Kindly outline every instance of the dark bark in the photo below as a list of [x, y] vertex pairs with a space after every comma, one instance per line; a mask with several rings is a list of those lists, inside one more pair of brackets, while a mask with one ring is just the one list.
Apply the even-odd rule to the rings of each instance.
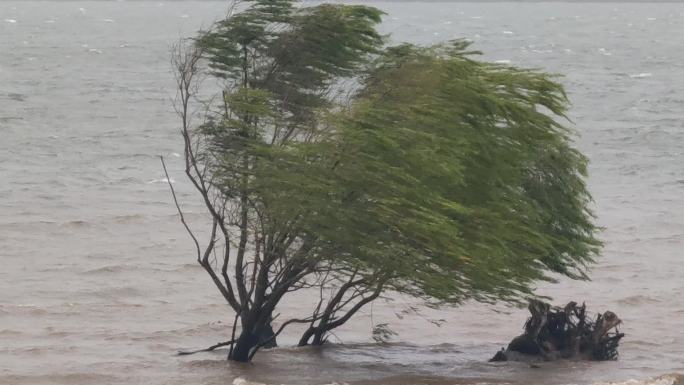
[[328, 305], [320, 317], [316, 325], [312, 324], [304, 333], [300, 339], [298, 346], [315, 345], [322, 345], [327, 341], [327, 337], [330, 331], [344, 324], [356, 313], [364, 306], [378, 298], [383, 288], [383, 282], [377, 283], [375, 287], [365, 288], [367, 290], [366, 295], [360, 295], [354, 305], [347, 309], [343, 309], [347, 303], [343, 302], [344, 294], [351, 288], [357, 285], [365, 285], [364, 278], [354, 281], [352, 277], [349, 282], [340, 287], [336, 295], [329, 301]]
[[272, 348], [277, 347], [276, 336], [270, 323], [267, 324], [258, 326], [254, 328], [250, 328], [243, 330], [229, 353], [229, 359], [234, 361], [243, 362], [250, 362], [254, 352], [261, 348]]
[[609, 311], [596, 316], [595, 320], [590, 319], [587, 314], [585, 305], [579, 306], [574, 302], [570, 302], [563, 308], [552, 308], [544, 302], [534, 300], [529, 303], [528, 309], [532, 315], [525, 324], [523, 334], [514, 338], [509, 344], [507, 348], [498, 352], [490, 361], [524, 361], [568, 359], [575, 359], [600, 361], [617, 359], [619, 341], [625, 335], [619, 332], [618, 327], [622, 322], [615, 314]]
[[229, 360], [240, 362], [249, 362], [252, 355], [253, 350], [258, 348], [259, 340], [258, 336], [250, 330], [243, 330], [240, 335], [230, 353]]

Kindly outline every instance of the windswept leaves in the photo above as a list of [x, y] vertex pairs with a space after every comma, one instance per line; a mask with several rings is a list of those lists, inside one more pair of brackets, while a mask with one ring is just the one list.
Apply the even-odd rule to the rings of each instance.
[[[586, 278], [586, 268], [600, 250], [585, 181], [587, 159], [572, 146], [572, 131], [563, 125], [568, 102], [558, 78], [539, 71], [479, 61], [467, 42], [455, 41], [426, 48], [407, 44], [383, 48], [385, 38], [375, 31], [383, 12], [369, 6], [326, 4], [300, 8], [285, 0], [249, 2], [245, 10], [218, 23], [196, 41], [212, 74], [225, 83], [222, 95], [211, 106], [198, 133], [198, 156], [208, 165], [201, 175], [217, 192], [206, 201], [219, 203], [226, 213], [213, 218], [239, 235], [238, 252], [254, 251], [253, 259], [236, 261], [236, 286], [240, 294], [242, 317], [249, 321], [247, 313], [263, 319], [286, 292], [322, 281], [353, 285], [355, 293], [389, 288], [423, 298], [432, 303], [459, 303], [466, 299], [516, 301], [533, 294], [533, 284], [556, 273], [575, 278]], [[342, 290], [337, 302], [347, 298]]]
[[532, 293], [532, 283], [549, 278], [547, 270], [577, 278], [586, 277], [585, 267], [600, 250], [588, 205], [591, 199], [583, 182], [586, 171], [586, 159], [570, 145], [569, 130], [543, 110], [563, 116], [567, 103], [562, 87], [548, 74], [476, 61], [460, 41], [450, 45], [422, 48], [406, 45], [388, 49], [365, 76], [364, 84], [350, 111], [339, 113], [334, 122], [336, 135], [320, 142], [292, 145], [286, 162], [276, 163], [264, 180], [282, 185], [297, 179], [296, 185], [287, 186], [286, 200], [301, 210], [301, 226], [324, 241], [331, 260], [355, 259], [367, 268], [391, 271], [396, 288], [441, 301], [458, 302], [466, 298], [514, 301]]

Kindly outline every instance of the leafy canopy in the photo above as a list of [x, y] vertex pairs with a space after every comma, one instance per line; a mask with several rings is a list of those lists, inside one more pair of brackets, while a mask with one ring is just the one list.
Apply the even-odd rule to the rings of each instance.
[[[515, 301], [532, 294], [534, 281], [552, 279], [550, 272], [581, 279], [601, 247], [589, 208], [591, 199], [585, 184], [587, 159], [572, 146], [572, 131], [561, 124], [568, 102], [562, 86], [550, 74], [476, 60], [476, 54], [461, 40], [425, 48], [407, 44], [388, 47], [376, 29], [383, 12], [371, 7], [335, 4], [298, 8], [287, 0], [257, 0], [200, 35], [195, 42], [211, 73], [224, 84], [222, 93], [197, 132], [185, 128], [187, 172], [202, 195], [225, 244], [220, 272], [205, 259], [201, 262], [240, 319], [242, 330], [231, 359], [250, 360], [256, 337], [270, 321], [275, 308], [287, 293], [301, 288], [336, 286], [338, 291], [321, 300], [307, 321], [312, 325], [301, 341], [323, 341], [322, 334], [341, 324], [383, 290], [391, 289], [437, 302], [457, 303], [470, 298], [481, 301]], [[205, 255], [210, 255], [216, 246], [212, 238]]]
[[335, 128], [318, 142], [293, 143], [285, 148], [266, 148], [259, 172], [259, 189], [276, 215], [301, 216], [301, 230], [318, 238], [322, 253], [334, 263], [352, 263], [374, 272], [381, 271], [391, 278], [392, 288], [441, 301], [459, 302], [467, 298], [513, 301], [532, 293], [531, 284], [536, 280], [549, 280], [549, 271], [577, 278], [586, 278], [586, 268], [600, 248], [589, 207], [591, 199], [585, 185], [586, 159], [571, 146], [570, 131], [551, 116], [564, 117], [567, 101], [562, 86], [544, 73], [473, 60], [466, 43], [457, 42], [426, 48], [404, 45], [386, 49], [369, 68], [351, 108], [328, 117], [328, 124]]

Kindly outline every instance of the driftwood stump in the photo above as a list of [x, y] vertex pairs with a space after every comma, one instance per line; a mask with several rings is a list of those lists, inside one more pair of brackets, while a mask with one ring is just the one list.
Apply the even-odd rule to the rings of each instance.
[[507, 348], [498, 352], [490, 361], [527, 361], [569, 359], [592, 360], [600, 361], [605, 360], [615, 360], [618, 356], [617, 348], [620, 340], [625, 335], [619, 332], [618, 327], [621, 323], [617, 315], [609, 311], [602, 314], [598, 314], [593, 321], [587, 314], [585, 304], [578, 306], [576, 302], [570, 302], [564, 308], [556, 307], [552, 308], [549, 304], [533, 299], [528, 306], [531, 316], [525, 324], [523, 334], [514, 338], [509, 344]]

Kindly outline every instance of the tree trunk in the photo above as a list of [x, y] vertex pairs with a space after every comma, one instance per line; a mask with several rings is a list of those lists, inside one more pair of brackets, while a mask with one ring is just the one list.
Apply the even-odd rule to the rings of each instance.
[[299, 341], [298, 346], [300, 346], [300, 347], [309, 345], [309, 342], [311, 338], [315, 333], [315, 328], [313, 327], [309, 327], [303, 334]]
[[332, 327], [327, 327], [329, 324], [322, 325], [320, 324], [316, 327], [309, 327], [303, 334], [298, 344], [300, 347], [309, 345], [318, 346], [325, 344], [327, 341], [327, 335], [328, 331], [332, 329]]
[[313, 337], [314, 337], [311, 343], [312, 345], [317, 346], [323, 345], [327, 340], [326, 335], [326, 331], [320, 330], [322, 331], [317, 331], [315, 332]]
[[229, 355], [228, 359], [233, 361], [242, 362], [250, 362], [253, 350], [254, 349], [258, 348], [259, 340], [258, 336], [251, 332], [247, 330], [243, 330], [241, 333]]
[[243, 329], [229, 354], [228, 359], [233, 361], [242, 362], [250, 362], [255, 349], [277, 347], [276, 337], [270, 322], [268, 324], [252, 328], [248, 327]]

